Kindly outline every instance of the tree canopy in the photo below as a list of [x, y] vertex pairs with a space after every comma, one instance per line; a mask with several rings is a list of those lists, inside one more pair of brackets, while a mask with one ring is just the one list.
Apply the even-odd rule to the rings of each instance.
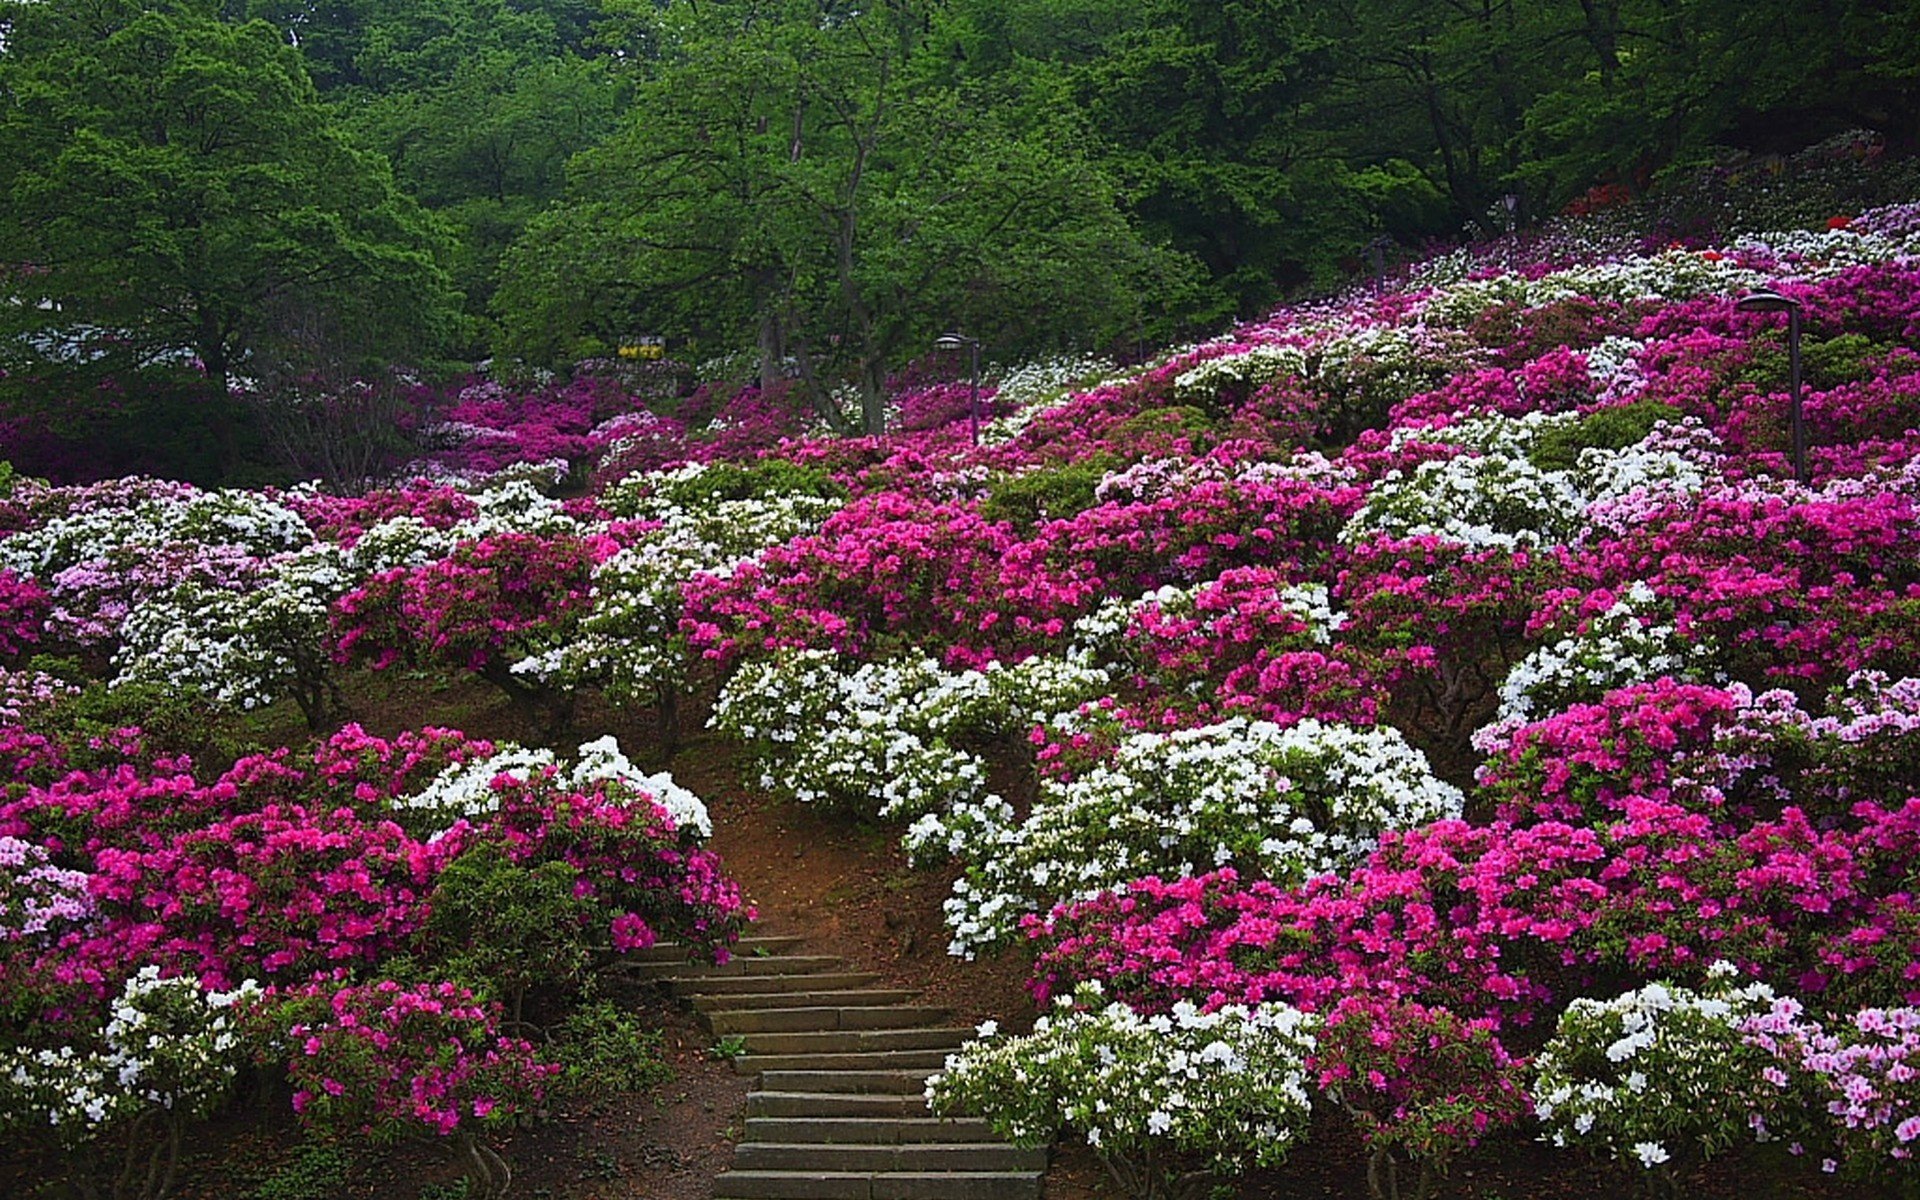
[[44, 0], [7, 6], [8, 32], [0, 73], [0, 256], [8, 271], [0, 331], [10, 380], [84, 371], [122, 374], [191, 355], [220, 391], [235, 373], [318, 355], [400, 359], [424, 356], [445, 337], [454, 309], [440, 258], [449, 250], [434, 222], [395, 185], [385, 161], [354, 146], [328, 117], [296, 52], [269, 23], [226, 23], [210, 8], [182, 2], [154, 8], [109, 0]]
[[637, 90], [633, 115], [609, 140], [575, 160], [568, 199], [539, 217], [506, 261], [500, 303], [508, 348], [539, 358], [561, 357], [645, 330], [674, 329], [723, 348], [733, 339], [757, 344], [767, 378], [786, 365], [825, 416], [837, 417], [823, 381], [829, 373], [856, 382], [864, 425], [878, 428], [882, 379], [889, 367], [924, 350], [942, 329], [959, 328], [1015, 351], [1107, 339], [1138, 331], [1148, 304], [1179, 265], [1144, 242], [1119, 206], [1113, 185], [1086, 157], [1082, 132], [1072, 120], [1024, 120], [1016, 105], [993, 105], [979, 86], [945, 79], [939, 5], [904, 3], [821, 19], [818, 3], [709, 3], [668, 6], [661, 19], [672, 30], [662, 60]]

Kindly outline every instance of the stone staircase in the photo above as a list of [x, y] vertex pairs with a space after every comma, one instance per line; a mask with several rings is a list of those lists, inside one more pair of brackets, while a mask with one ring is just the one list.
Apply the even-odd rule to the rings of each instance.
[[683, 947], [660, 945], [630, 957], [631, 974], [658, 981], [690, 1001], [700, 1019], [716, 1036], [740, 1038], [746, 1051], [735, 1059], [736, 1070], [759, 1078], [748, 1098], [745, 1132], [731, 1169], [716, 1179], [714, 1197], [738, 1200], [1039, 1200], [1047, 1157], [1045, 1149], [1023, 1149], [998, 1141], [983, 1121], [933, 1118], [924, 1103], [924, 1081], [974, 1031], [950, 1025], [948, 1011], [916, 1004], [910, 991], [874, 986], [880, 976], [849, 970], [843, 959], [801, 953], [803, 937], [743, 937], [729, 963], [719, 966], [689, 962]]

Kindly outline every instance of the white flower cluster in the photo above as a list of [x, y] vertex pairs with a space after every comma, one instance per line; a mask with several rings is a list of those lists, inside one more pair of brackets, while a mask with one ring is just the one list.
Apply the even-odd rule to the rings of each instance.
[[1768, 282], [1763, 273], [1737, 265], [1732, 258], [1712, 258], [1693, 251], [1672, 250], [1651, 256], [1629, 256], [1607, 262], [1581, 264], [1532, 278], [1510, 271], [1479, 279], [1462, 278], [1436, 289], [1419, 311], [1420, 318], [1429, 323], [1464, 328], [1488, 308], [1510, 304], [1532, 307], [1580, 297], [1627, 302], [1642, 300], [1682, 300], [1709, 294], [1735, 295]]
[[496, 477], [470, 494], [479, 511], [473, 517], [460, 523], [454, 530], [456, 541], [476, 540], [501, 533], [535, 534], [544, 536], [577, 535], [585, 532], [582, 523], [565, 513], [563, 503], [548, 496], [532, 480], [522, 477]]
[[1350, 865], [1372, 851], [1382, 830], [1412, 828], [1462, 813], [1463, 794], [1433, 775], [1424, 756], [1391, 727], [1363, 729], [1306, 719], [1291, 727], [1236, 719], [1203, 728], [1132, 735], [1110, 760], [1067, 782], [1046, 780], [1028, 818], [1017, 825], [1007, 824], [1008, 810], [963, 805], [948, 818], [924, 821], [913, 830], [917, 841], [955, 848], [968, 865], [945, 906], [954, 954], [966, 955], [1014, 935], [1021, 914], [1061, 901], [1091, 896], [1144, 876], [1182, 877], [1233, 864], [1288, 884]]
[[434, 528], [415, 516], [403, 515], [387, 519], [364, 530], [347, 553], [355, 575], [362, 578], [399, 567], [414, 568], [425, 566], [450, 556], [459, 543], [460, 537], [454, 530]]
[[1515, 548], [1576, 543], [1594, 526], [1615, 530], [1632, 524], [1652, 506], [1701, 493], [1722, 471], [1719, 439], [1692, 418], [1658, 424], [1637, 444], [1622, 449], [1584, 448], [1572, 470], [1542, 469], [1528, 458], [1545, 433], [1574, 425], [1575, 415], [1534, 412], [1518, 418], [1489, 413], [1439, 427], [1408, 427], [1394, 431], [1392, 442], [1396, 449], [1415, 442], [1459, 447], [1467, 452], [1442, 461], [1423, 462], [1409, 472], [1394, 469], [1379, 481], [1341, 531], [1341, 540], [1352, 543], [1383, 533], [1396, 537], [1435, 536], [1471, 547]]
[[711, 817], [702, 799], [674, 781], [669, 772], [646, 773], [626, 758], [614, 736], [609, 735], [580, 746], [571, 764], [562, 764], [552, 750], [506, 744], [485, 758], [450, 764], [417, 792], [392, 801], [398, 815], [423, 817], [436, 831], [443, 831], [459, 820], [479, 820], [499, 810], [499, 798], [494, 782], [504, 775], [524, 782], [551, 770], [558, 785], [579, 791], [610, 784], [646, 795], [664, 808], [681, 830], [692, 829], [703, 839], [712, 836]]
[[148, 966], [132, 977], [112, 1003], [97, 1048], [0, 1049], [0, 1129], [49, 1133], [67, 1149], [78, 1149], [114, 1126], [156, 1107], [177, 1121], [207, 1116], [225, 1094], [240, 1064], [240, 1036], [231, 1010], [236, 1002], [261, 995], [259, 985], [249, 980], [230, 992], [209, 991], [189, 977], [161, 979], [158, 967]]
[[1646, 384], [1646, 374], [1637, 357], [1646, 344], [1639, 340], [1617, 335], [1610, 335], [1585, 351], [1589, 376], [1595, 386], [1597, 400], [1608, 406], [1628, 403], [1639, 396]]
[[256, 492], [225, 490], [188, 496], [141, 499], [127, 507], [102, 506], [60, 516], [0, 540], [0, 566], [22, 575], [47, 579], [82, 562], [107, 559], [122, 553], [141, 554], [179, 543], [232, 547], [258, 557], [307, 546], [314, 534], [296, 513]]
[[872, 816], [914, 818], [985, 798], [986, 765], [980, 757], [951, 744], [963, 736], [994, 736], [1019, 732], [1050, 716], [1104, 693], [1112, 682], [1106, 671], [1062, 659], [1030, 658], [1018, 664], [949, 673], [929, 657], [866, 663], [848, 672], [830, 651], [804, 651], [745, 663], [726, 684], [712, 713], [712, 726], [755, 745], [761, 787], [802, 802], [842, 808]]
[[[1210, 619], [1198, 611], [1196, 597], [1214, 584], [1210, 581], [1185, 587], [1170, 584], [1145, 593], [1135, 600], [1108, 598], [1074, 622], [1068, 660], [1078, 663], [1128, 663], [1127, 636], [1150, 608], [1176, 623], [1193, 620], [1204, 624]], [[1304, 636], [1315, 645], [1330, 645], [1347, 620], [1347, 614], [1333, 609], [1329, 588], [1320, 584], [1280, 584], [1274, 590], [1276, 605], [1297, 617], [1305, 627]], [[1134, 660], [1132, 669], [1151, 670], [1151, 664]], [[1051, 713], [1065, 712], [1065, 707], [1052, 709]]]
[[1206, 360], [1174, 378], [1174, 399], [1185, 402], [1211, 402], [1226, 388], [1233, 386], [1253, 388], [1288, 374], [1305, 375], [1308, 367], [1308, 351], [1297, 345], [1268, 343]]
[[1012, 411], [983, 425], [980, 432], [980, 443], [990, 446], [1001, 445], [1014, 439], [1038, 416], [1076, 392], [1090, 390], [1116, 374], [1116, 368], [1110, 360], [1096, 356], [1064, 356], [1020, 364], [998, 378], [995, 399], [998, 405]]
[[1849, 229], [1806, 229], [1772, 232], [1734, 239], [1733, 249], [1750, 255], [1775, 257], [1790, 265], [1791, 276], [1810, 281], [1829, 277], [1855, 267], [1877, 265], [1920, 256], [1920, 233], [1908, 232], [1902, 236]]
[[1570, 472], [1540, 469], [1523, 456], [1484, 452], [1422, 463], [1411, 472], [1392, 471], [1375, 485], [1364, 504], [1341, 529], [1340, 538], [1351, 545], [1381, 534], [1400, 538], [1434, 536], [1469, 547], [1510, 549], [1570, 543], [1579, 529], [1584, 500]]
[[1073, 1006], [1099, 1003], [1098, 988], [1087, 986], [1025, 1036], [997, 1038], [991, 1028], [946, 1061], [944, 1071], [929, 1078], [926, 1093], [931, 1109], [940, 1114], [978, 1113], [1001, 1135], [1024, 1145], [1046, 1144], [1063, 1128], [1079, 1132], [1101, 1157], [1140, 1165], [1189, 1158], [1220, 1174], [1234, 1174], [1251, 1165], [1276, 1165], [1306, 1133], [1310, 1112], [1307, 1060], [1314, 1050], [1318, 1018], [1286, 1005], [1226, 1006], [1204, 1014], [1185, 1001], [1164, 1015], [1144, 1015], [1118, 1003], [1078, 1012]]
[[1711, 985], [1705, 994], [1657, 982], [1610, 1000], [1575, 999], [1562, 1014], [1554, 1037], [1535, 1059], [1532, 1097], [1536, 1115], [1546, 1128], [1543, 1137], [1554, 1145], [1602, 1149], [1618, 1159], [1650, 1168], [1668, 1161], [1678, 1149], [1696, 1147], [1709, 1154], [1754, 1135], [1763, 1077], [1773, 1058], [1743, 1037], [1742, 1024], [1768, 1011], [1775, 999], [1772, 989], [1758, 982], [1736, 988], [1737, 970], [1728, 963], [1717, 963], [1709, 970]]
[[264, 580], [246, 591], [227, 590], [189, 581], [135, 607], [121, 629], [122, 646], [115, 656], [116, 683], [141, 681], [195, 688], [209, 701], [227, 708], [254, 709], [298, 690], [324, 687], [327, 668], [328, 619], [332, 603], [353, 586], [354, 577], [346, 565], [346, 556], [334, 546], [318, 544], [271, 559]]
[[590, 609], [574, 639], [514, 663], [513, 672], [545, 683], [598, 684], [617, 697], [651, 699], [658, 689], [680, 687], [689, 664], [680, 624], [683, 584], [697, 573], [725, 574], [766, 548], [811, 530], [839, 507], [839, 502], [809, 495], [785, 495], [719, 500], [684, 507], [673, 498], [673, 484], [695, 480], [706, 468], [697, 464], [673, 471], [631, 476], [607, 494], [606, 503], [617, 512], [663, 523], [595, 568]]
[[1682, 639], [1672, 621], [1670, 606], [1663, 603], [1646, 583], [1636, 581], [1605, 611], [1589, 619], [1584, 630], [1573, 632], [1533, 651], [1511, 668], [1501, 686], [1496, 723], [1532, 721], [1575, 704], [1597, 701], [1609, 690], [1668, 676], [1687, 681], [1705, 681], [1719, 677], [1712, 667], [1714, 652], [1710, 643]]

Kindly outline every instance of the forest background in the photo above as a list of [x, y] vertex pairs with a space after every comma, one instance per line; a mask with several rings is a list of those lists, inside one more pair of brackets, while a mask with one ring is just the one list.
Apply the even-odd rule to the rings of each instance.
[[1852, 130], [1908, 152], [1920, 127], [1920, 8], [1893, 0], [1448, 0], [375, 0], [34, 0], [0, 4], [0, 437], [17, 468], [70, 477], [146, 469], [209, 483], [286, 482], [306, 466], [274, 451], [312, 396], [359, 395], [353, 420], [405, 429], [407, 407], [482, 359], [509, 380], [615, 359], [658, 337], [692, 374], [775, 389], [837, 429], [880, 428], [888, 377], [923, 358], [939, 333], [960, 328], [1002, 361], [1072, 348], [1119, 354], [1208, 331], [1359, 271], [1383, 272], [1437, 242], [1659, 194], [1663, 180], [1692, 181], [1656, 233], [1682, 239], [1735, 189], [1762, 203], [1778, 156]]

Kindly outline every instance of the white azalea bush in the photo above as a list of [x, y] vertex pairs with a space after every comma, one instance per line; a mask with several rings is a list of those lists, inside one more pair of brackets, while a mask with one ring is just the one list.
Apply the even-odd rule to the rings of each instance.
[[922, 821], [913, 831], [918, 842], [955, 849], [968, 865], [945, 906], [955, 952], [965, 954], [1012, 937], [1021, 914], [1061, 901], [1088, 897], [1143, 876], [1182, 877], [1233, 865], [1288, 885], [1356, 863], [1376, 847], [1382, 830], [1412, 828], [1462, 813], [1464, 795], [1434, 775], [1425, 757], [1391, 727], [1359, 728], [1307, 719], [1289, 726], [1238, 719], [1170, 733], [1136, 733], [1122, 742], [1113, 758], [1070, 780], [1046, 780], [1028, 818], [1017, 826], [1004, 823], [1010, 810], [960, 805], [950, 818]]
[[1536, 648], [1510, 670], [1500, 688], [1500, 705], [1494, 723], [1517, 725], [1581, 703], [1597, 701], [1609, 690], [1668, 676], [1688, 681], [1705, 681], [1716, 677], [1711, 644], [1681, 638], [1673, 622], [1670, 606], [1662, 602], [1645, 583], [1635, 581], [1609, 607], [1550, 644]]
[[814, 529], [841, 505], [839, 500], [812, 494], [776, 493], [733, 498], [701, 492], [700, 485], [717, 475], [710, 467], [695, 464], [670, 471], [633, 474], [612, 487], [602, 499], [610, 510], [626, 518], [661, 523], [595, 568], [590, 609], [573, 639], [513, 664], [515, 674], [549, 686], [599, 686], [617, 699], [653, 703], [668, 711], [686, 682], [692, 662], [679, 622], [683, 612], [681, 586], [696, 573], [726, 574], [762, 550]]
[[1736, 985], [1737, 969], [1718, 962], [1709, 970], [1710, 984], [1703, 993], [1657, 982], [1609, 1000], [1576, 998], [1561, 1015], [1554, 1037], [1535, 1059], [1532, 1093], [1535, 1112], [1553, 1146], [1587, 1148], [1650, 1171], [1693, 1151], [1707, 1156], [1769, 1132], [1772, 1092], [1766, 1072], [1779, 1073], [1772, 1055], [1743, 1035], [1743, 1024], [1770, 1011], [1776, 996], [1764, 983]]
[[1007, 736], [1103, 693], [1111, 683], [1107, 671], [1069, 660], [1034, 657], [1017, 664], [951, 673], [929, 658], [905, 658], [862, 664], [850, 670], [830, 651], [803, 651], [745, 663], [729, 681], [716, 702], [711, 725], [750, 745], [760, 787], [798, 801], [888, 818], [914, 818], [984, 799], [987, 767], [979, 755], [953, 744], [961, 738]]
[[401, 822], [435, 835], [461, 820], [475, 821], [499, 810], [499, 795], [494, 782], [505, 775], [524, 781], [539, 773], [552, 772], [560, 786], [582, 790], [601, 785], [620, 786], [650, 797], [667, 811], [679, 829], [695, 831], [702, 839], [712, 836], [711, 817], [702, 799], [676, 782], [668, 772], [649, 773], [636, 766], [622, 752], [615, 737], [609, 735], [581, 745], [569, 762], [563, 762], [552, 750], [505, 744], [487, 757], [449, 764], [417, 792], [398, 797], [392, 803]]
[[261, 996], [259, 984], [247, 980], [232, 991], [210, 990], [189, 977], [161, 978], [158, 967], [148, 966], [127, 981], [121, 993], [109, 1003], [106, 1021], [90, 1043], [52, 1048], [0, 1047], [0, 1134], [16, 1146], [43, 1139], [73, 1159], [77, 1178], [99, 1177], [145, 1180], [146, 1188], [114, 1189], [115, 1195], [152, 1196], [164, 1193], [180, 1157], [182, 1132], [189, 1123], [213, 1115], [227, 1095], [246, 1054], [236, 1006]]
[[54, 518], [0, 540], [0, 566], [22, 575], [50, 580], [61, 571], [89, 561], [110, 559], [123, 552], [142, 553], [185, 542], [204, 547], [230, 547], [260, 557], [305, 546], [313, 540], [313, 533], [296, 512], [258, 493], [229, 490], [213, 492], [147, 497], [132, 493], [136, 501], [125, 506], [101, 505]]
[[191, 580], [134, 608], [122, 628], [122, 646], [116, 655], [117, 682], [143, 682], [192, 688], [222, 708], [251, 710], [287, 696], [295, 700], [313, 728], [319, 729], [337, 706], [329, 655], [329, 614], [333, 603], [353, 586], [353, 577], [337, 547], [319, 545], [271, 559], [262, 579], [245, 590], [226, 590]]
[[1064, 1128], [1081, 1134], [1132, 1197], [1198, 1197], [1249, 1167], [1278, 1165], [1306, 1135], [1310, 1112], [1307, 1060], [1315, 1048], [1316, 1017], [1286, 1005], [1230, 1006], [1204, 1013], [1185, 1001], [1165, 1015], [1143, 1015], [1118, 1002], [1102, 1006], [1097, 988], [1084, 987], [1078, 996], [1063, 999], [1027, 1036], [1001, 1038], [990, 1024], [927, 1082], [928, 1104], [940, 1115], [979, 1114], [1002, 1136], [1022, 1145], [1045, 1145]]
[[462, 537], [453, 530], [437, 529], [415, 516], [401, 515], [376, 523], [360, 533], [347, 553], [349, 562], [356, 576], [363, 577], [396, 568], [423, 567], [452, 554]]
[[1393, 470], [1378, 482], [1340, 532], [1341, 541], [1355, 544], [1382, 534], [1397, 538], [1436, 536], [1471, 547], [1515, 548], [1570, 543], [1578, 532], [1586, 501], [1573, 472], [1536, 467], [1527, 457], [1542, 433], [1572, 424], [1572, 416], [1531, 413], [1524, 417], [1482, 416], [1439, 428], [1418, 428], [1396, 433], [1399, 440], [1460, 447], [1465, 452], [1450, 458], [1421, 463], [1410, 471]]
[[1174, 381], [1174, 398], [1184, 403], [1211, 404], [1226, 388], [1251, 389], [1286, 375], [1303, 375], [1308, 369], [1308, 355], [1305, 347], [1289, 344], [1261, 344], [1206, 360], [1177, 376]]

